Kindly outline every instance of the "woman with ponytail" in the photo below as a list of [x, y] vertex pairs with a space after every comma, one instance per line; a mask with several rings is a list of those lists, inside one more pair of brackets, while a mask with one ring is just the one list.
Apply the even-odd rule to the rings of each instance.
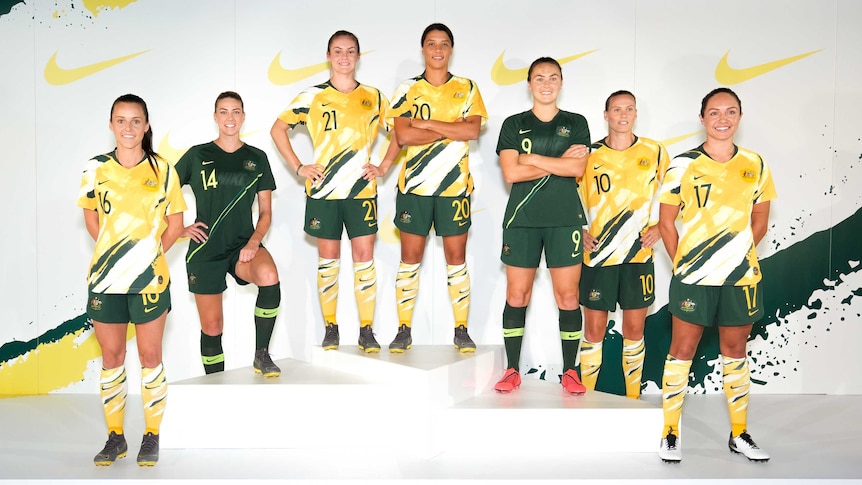
[[166, 401], [167, 385], [162, 359], [162, 340], [167, 314], [171, 306], [168, 265], [164, 255], [183, 231], [183, 212], [186, 208], [178, 178], [172, 166], [157, 155], [152, 146], [152, 135], [146, 103], [139, 96], [128, 94], [115, 99], [111, 109], [109, 127], [116, 137], [116, 148], [111, 152], [96, 156], [86, 163], [77, 204], [83, 208], [86, 229], [96, 243], [89, 270], [87, 312], [92, 321], [102, 355], [100, 388], [109, 439], [94, 459], [95, 465], [111, 465], [115, 460], [126, 456], [128, 448], [123, 430], [127, 388], [125, 366], [127, 324], [134, 323], [138, 354], [142, 369], [141, 389], [146, 428], [137, 461], [140, 466], [153, 466], [159, 459], [159, 429]]

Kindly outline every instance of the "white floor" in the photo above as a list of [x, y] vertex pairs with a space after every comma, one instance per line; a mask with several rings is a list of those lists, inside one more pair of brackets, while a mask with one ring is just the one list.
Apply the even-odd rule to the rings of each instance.
[[[654, 453], [609, 453], [575, 454], [566, 451], [568, 440], [589, 441], [591, 436], [557, 436], [552, 428], [547, 430], [547, 440], [539, 443], [513, 443], [511, 452], [490, 454], [479, 449], [468, 452], [444, 452], [430, 458], [421, 458], [407, 449], [393, 453], [372, 449], [340, 448], [338, 430], [328, 430], [334, 447], [329, 451], [318, 449], [163, 449], [157, 467], [139, 468], [135, 462], [138, 440], [144, 422], [135, 396], [131, 396], [125, 425], [130, 442], [129, 456], [110, 467], [95, 467], [91, 460], [105, 439], [100, 403], [97, 395], [50, 395], [0, 399], [0, 481], [14, 483], [40, 480], [89, 482], [95, 479], [160, 481], [215, 480], [238, 482], [256, 480], [371, 483], [391, 478], [418, 482], [462, 480], [532, 483], [536, 480], [614, 483], [662, 483], [674, 481], [785, 483], [789, 481], [819, 483], [831, 478], [862, 483], [862, 421], [862, 396], [799, 396], [757, 395], [752, 398], [750, 416], [751, 435], [773, 456], [767, 464], [753, 463], [728, 451], [726, 444], [728, 429], [725, 404], [721, 396], [688, 395], [683, 420], [683, 462], [678, 465], [663, 464]], [[410, 433], [411, 422], [368, 422], [368, 433], [391, 434], [394, 441], [402, 433]], [[503, 426], [527, 426], [531, 423], [499, 423]], [[464, 433], [463, 440], [471, 440], [470, 433]]]

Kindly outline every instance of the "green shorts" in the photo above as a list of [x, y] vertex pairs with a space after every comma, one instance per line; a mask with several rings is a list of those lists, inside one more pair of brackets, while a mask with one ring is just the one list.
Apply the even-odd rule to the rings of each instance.
[[741, 286], [712, 286], [690, 285], [682, 283], [675, 275], [671, 281], [669, 292], [669, 300], [668, 307], [671, 314], [686, 322], [707, 327], [716, 326], [739, 326], [751, 324], [761, 319], [764, 315], [760, 284]]
[[147, 323], [156, 319], [171, 309], [170, 285], [162, 293], [146, 294], [109, 294], [88, 292], [87, 314], [93, 321], [111, 324], [140, 324]]
[[592, 267], [586, 265], [582, 267], [580, 283], [580, 304], [592, 310], [607, 311], [614, 311], [618, 302], [620, 308], [624, 310], [645, 308], [650, 306], [655, 300], [654, 265], [652, 261], [645, 263], [626, 263], [617, 265]]
[[[226, 275], [230, 274], [239, 285], [246, 285], [250, 283], [236, 276], [235, 270], [242, 247], [239, 247], [233, 251], [225, 258], [215, 260], [186, 262], [186, 266], [189, 292], [196, 294], [219, 294], [224, 292], [227, 288], [226, 279]], [[265, 246], [260, 245], [261, 249]]]
[[394, 221], [395, 225], [400, 231], [421, 236], [428, 236], [433, 225], [435, 232], [438, 236], [452, 236], [466, 233], [471, 225], [470, 196], [456, 197], [420, 196], [398, 192], [396, 198], [396, 215]]
[[504, 228], [501, 261], [508, 266], [531, 268], [538, 268], [543, 249], [547, 268], [566, 267], [581, 264], [583, 260], [583, 254], [581, 240], [581, 226], [547, 227], [526, 227]]
[[307, 198], [305, 216], [305, 232], [313, 237], [325, 239], [341, 240], [342, 228], [346, 228], [349, 239], [374, 234], [378, 231], [377, 206], [377, 197], [369, 199], [336, 199], [332, 200]]

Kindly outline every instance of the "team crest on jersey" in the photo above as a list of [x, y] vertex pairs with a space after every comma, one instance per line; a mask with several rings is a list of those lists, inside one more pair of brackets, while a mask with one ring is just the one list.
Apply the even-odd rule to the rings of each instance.
[[102, 302], [99, 298], [98, 296], [94, 296], [90, 302], [90, 308], [95, 311], [100, 311], [102, 307]]
[[602, 297], [601, 292], [597, 289], [591, 289], [589, 292], [588, 297], [589, 301], [600, 301]]
[[318, 230], [321, 228], [321, 224], [320, 220], [315, 217], [316, 218], [312, 218], [309, 222], [309, 228], [312, 230]]
[[243, 162], [243, 167], [245, 170], [252, 171], [256, 170], [256, 163], [250, 160], [247, 160]]
[[372, 109], [373, 105], [371, 101], [368, 99], [363, 99], [361, 102], [361, 106], [366, 109], [368, 110]]
[[640, 158], [637, 163], [637, 167], [642, 170], [646, 170], [650, 168], [651, 164], [650, 160], [645, 158]]
[[149, 191], [154, 191], [158, 190], [158, 181], [151, 179], [148, 178], [143, 181], [142, 184], [145, 189]]
[[690, 313], [695, 311], [696, 307], [696, 303], [690, 299], [687, 299], [680, 303], [680, 310], [684, 312]]
[[412, 222], [412, 215], [407, 211], [403, 211], [399, 216], [399, 222], [403, 224], [408, 224]]
[[196, 283], [196, 275], [193, 273], [189, 273], [188, 276], [188, 284], [191, 285], [195, 285]]
[[752, 183], [756, 181], [756, 177], [754, 171], [747, 169], [746, 169], [741, 172], [741, 176], [744, 181], [747, 182]]
[[556, 135], [559, 136], [566, 137], [570, 137], [571, 130], [568, 127], [564, 126], [558, 126], [556, 130]]
[[503, 256], [509, 256], [511, 255], [511, 251], [510, 246], [506, 243], [504, 243], [502, 247], [502, 252]]
[[465, 94], [461, 92], [457, 92], [452, 96], [456, 99], [461, 99], [465, 97]]

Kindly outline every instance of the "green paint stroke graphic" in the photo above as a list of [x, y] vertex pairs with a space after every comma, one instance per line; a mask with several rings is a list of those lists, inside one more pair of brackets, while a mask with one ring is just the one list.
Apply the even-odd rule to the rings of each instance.
[[0, 16], [4, 15], [9, 13], [14, 6], [20, 3], [24, 3], [24, 0], [0, 0]]
[[[772, 332], [781, 333], [784, 317], [806, 307], [817, 309], [822, 308], [822, 301], [816, 300], [809, 303], [812, 294], [819, 290], [832, 290], [835, 281], [841, 282], [841, 275], [862, 270], [862, 264], [850, 264], [862, 260], [862, 247], [858, 243], [858, 234], [862, 233], [862, 210], [858, 210], [855, 214], [831, 228], [814, 234], [790, 247], [760, 261], [763, 273], [762, 288], [765, 318], [754, 324], [750, 340], [759, 337], [769, 343]], [[661, 389], [664, 362], [669, 349], [671, 336], [671, 317], [665, 305], [647, 319], [645, 333], [646, 352], [643, 375], [644, 384], [651, 382]], [[609, 332], [604, 342], [602, 368], [596, 386], [597, 390], [622, 395], [626, 395], [621, 365], [622, 335]], [[692, 363], [693, 378], [689, 385], [700, 386], [706, 391], [720, 391], [705, 378], [717, 369], [710, 363], [718, 359], [719, 351], [717, 330], [712, 328], [705, 331]], [[774, 364], [770, 361], [755, 355], [751, 359], [752, 365], [762, 370]], [[862, 296], [862, 288], [851, 291], [852, 295], [841, 302], [848, 306], [853, 296]], [[766, 385], [766, 381], [751, 379], [754, 384]], [[813, 313], [808, 318], [815, 318]]]
[[0, 363], [9, 361], [22, 356], [35, 350], [38, 345], [54, 343], [69, 335], [72, 335], [82, 330], [88, 330], [92, 327], [92, 323], [84, 313], [72, 319], [66, 321], [54, 328], [49, 330], [42, 335], [26, 342], [18, 341], [11, 341], [0, 346]]

